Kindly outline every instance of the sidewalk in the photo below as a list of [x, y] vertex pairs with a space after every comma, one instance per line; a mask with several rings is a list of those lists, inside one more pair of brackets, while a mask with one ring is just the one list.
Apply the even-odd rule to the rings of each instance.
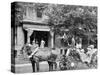
[[[31, 73], [32, 71], [32, 67], [31, 63], [27, 63], [25, 64], [16, 64], [15, 67], [15, 72], [18, 73]], [[45, 70], [45, 72], [49, 71], [49, 67], [47, 62], [45, 61], [43, 62], [41, 62], [39, 63], [40, 67], [40, 72], [44, 72]], [[13, 63], [12, 66], [14, 66]]]

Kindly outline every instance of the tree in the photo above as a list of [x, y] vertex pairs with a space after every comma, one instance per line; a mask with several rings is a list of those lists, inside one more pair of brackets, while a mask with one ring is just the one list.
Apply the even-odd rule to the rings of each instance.
[[[66, 5], [68, 6], [64, 5], [57, 5], [51, 4], [50, 6], [49, 4], [45, 11], [45, 13], [48, 17], [49, 15], [49, 25], [54, 28], [55, 33], [62, 34], [66, 33], [67, 37], [77, 36], [83, 38], [81, 37], [88, 36], [89, 39], [90, 40], [89, 36], [90, 37], [91, 37], [97, 34], [97, 9], [96, 7], [80, 6], [74, 6]], [[67, 31], [65, 30], [68, 29]], [[90, 34], [93, 33], [92, 35]]]

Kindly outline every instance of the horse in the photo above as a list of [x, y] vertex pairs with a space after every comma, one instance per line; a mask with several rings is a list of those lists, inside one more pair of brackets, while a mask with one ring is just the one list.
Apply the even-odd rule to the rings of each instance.
[[[35, 69], [35, 64], [36, 64], [37, 73], [39, 70], [39, 62], [46, 61], [48, 62], [49, 67], [49, 71], [52, 71], [57, 69], [57, 65], [56, 60], [59, 54], [60, 54], [59, 50], [57, 50], [50, 48], [38, 48], [38, 51], [33, 55], [31, 55], [33, 56], [29, 58], [31, 62], [32, 66], [33, 72], [36, 72]], [[33, 48], [29, 46], [25, 46], [24, 49], [24, 50], [27, 54], [29, 57], [32, 53], [33, 51], [34, 53], [34, 49]]]

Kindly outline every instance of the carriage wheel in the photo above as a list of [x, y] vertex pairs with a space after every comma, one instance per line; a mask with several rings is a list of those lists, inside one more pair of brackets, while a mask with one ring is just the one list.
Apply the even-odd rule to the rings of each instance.
[[59, 66], [61, 70], [70, 70], [78, 68], [77, 67], [77, 63], [73, 57], [69, 56], [64, 59], [66, 60], [62, 60], [59, 62]]
[[70, 69], [76, 69], [77, 67], [78, 62], [72, 57], [71, 56], [69, 57], [70, 63], [70, 67], [71, 65]]

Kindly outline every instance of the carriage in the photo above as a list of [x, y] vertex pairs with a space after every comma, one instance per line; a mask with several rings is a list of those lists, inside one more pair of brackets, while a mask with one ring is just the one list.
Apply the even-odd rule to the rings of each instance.
[[[91, 45], [87, 47], [88, 51], [86, 53], [84, 49], [73, 48], [71, 47], [71, 48], [68, 48], [68, 50], [67, 53], [65, 53], [65, 55], [63, 56], [63, 58], [61, 58], [60, 67], [61, 67], [61, 69], [64, 69], [65, 68], [65, 69], [77, 69], [78, 62], [84, 63], [83, 64], [86, 64], [89, 68], [97, 68], [97, 49], [94, 48], [93, 45]], [[66, 65], [65, 64], [66, 64]], [[64, 66], [65, 65], [65, 66]]]

